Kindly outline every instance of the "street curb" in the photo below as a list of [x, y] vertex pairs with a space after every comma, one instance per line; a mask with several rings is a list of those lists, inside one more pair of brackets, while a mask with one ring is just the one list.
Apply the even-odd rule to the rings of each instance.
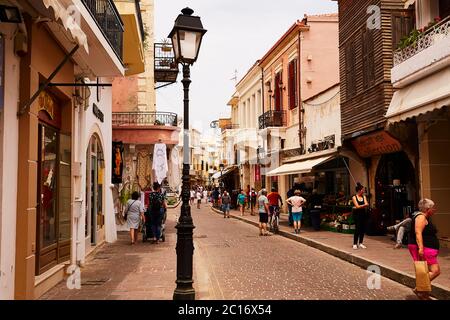
[[[372, 265], [376, 265], [380, 267], [381, 275], [408, 287], [413, 288], [415, 287], [415, 278], [410, 275], [398, 270], [368, 259], [356, 256], [352, 254], [314, 240], [304, 238], [301, 236], [292, 234], [281, 229], [278, 233], [279, 235], [304, 244], [329, 254], [367, 270], [368, 267]], [[436, 284], [432, 284], [432, 295], [438, 299], [443, 300], [450, 300], [450, 290], [443, 286]], [[239, 216], [229, 214], [233, 218], [255, 226], [259, 227], [258, 223]], [[222, 215], [223, 215], [223, 212], [217, 209], [210, 207], [213, 211]]]

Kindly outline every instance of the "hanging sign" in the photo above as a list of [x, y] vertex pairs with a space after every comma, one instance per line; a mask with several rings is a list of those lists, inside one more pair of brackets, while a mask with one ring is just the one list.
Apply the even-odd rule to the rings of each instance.
[[39, 94], [38, 101], [38, 112], [42, 110], [46, 111], [52, 120], [54, 119], [55, 108], [55, 104], [56, 104], [54, 99], [48, 92], [44, 91]]
[[94, 114], [103, 124], [104, 120], [104, 116], [103, 112], [99, 109], [97, 105], [94, 102], [93, 107], [92, 109]]
[[394, 138], [385, 131], [381, 131], [379, 132], [359, 137], [352, 141], [352, 143], [356, 150], [359, 155], [363, 158], [367, 158], [373, 156], [392, 153], [398, 152], [402, 150], [402, 147], [399, 141]]

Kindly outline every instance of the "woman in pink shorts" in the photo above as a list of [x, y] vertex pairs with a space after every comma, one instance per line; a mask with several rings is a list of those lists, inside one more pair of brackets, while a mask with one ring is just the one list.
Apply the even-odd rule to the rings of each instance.
[[[437, 236], [437, 230], [430, 218], [436, 211], [434, 202], [429, 199], [421, 199], [418, 205], [419, 211], [414, 213], [412, 217], [412, 222], [411, 229], [408, 241], [408, 248], [412, 256], [414, 261], [426, 260], [428, 265], [430, 280], [431, 281], [440, 275], [440, 269], [437, 258], [439, 251], [439, 240]], [[414, 288], [414, 293], [421, 299], [429, 299], [429, 292], [419, 292]]]

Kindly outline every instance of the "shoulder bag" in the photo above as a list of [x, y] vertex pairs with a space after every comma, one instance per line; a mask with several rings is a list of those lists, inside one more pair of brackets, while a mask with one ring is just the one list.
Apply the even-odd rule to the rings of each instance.
[[128, 212], [130, 208], [137, 200], [134, 200], [128, 207], [124, 214], [124, 219], [127, 220], [128, 214]]

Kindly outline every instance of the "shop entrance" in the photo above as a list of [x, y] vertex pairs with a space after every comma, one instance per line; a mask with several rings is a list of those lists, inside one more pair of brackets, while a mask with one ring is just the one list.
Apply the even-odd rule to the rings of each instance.
[[71, 140], [69, 135], [61, 134], [58, 129], [41, 122], [38, 127], [38, 135], [39, 139], [38, 144], [39, 149], [38, 160], [38, 193], [37, 216], [37, 253], [36, 274], [39, 275], [56, 265], [66, 261], [70, 258], [71, 218], [71, 171], [70, 167], [71, 159]]
[[93, 135], [90, 140], [86, 156], [86, 204], [85, 227], [86, 245], [95, 245], [99, 242], [98, 235], [98, 231], [103, 228], [104, 224], [103, 205], [104, 183], [104, 163], [103, 150], [101, 146], [99, 138], [95, 135]]
[[381, 211], [382, 225], [386, 226], [394, 224], [396, 220], [401, 220], [415, 209], [415, 204], [418, 203], [417, 180], [417, 175], [411, 162], [405, 152], [399, 152], [390, 154], [383, 155], [378, 166], [375, 179], [376, 185], [376, 208]]

